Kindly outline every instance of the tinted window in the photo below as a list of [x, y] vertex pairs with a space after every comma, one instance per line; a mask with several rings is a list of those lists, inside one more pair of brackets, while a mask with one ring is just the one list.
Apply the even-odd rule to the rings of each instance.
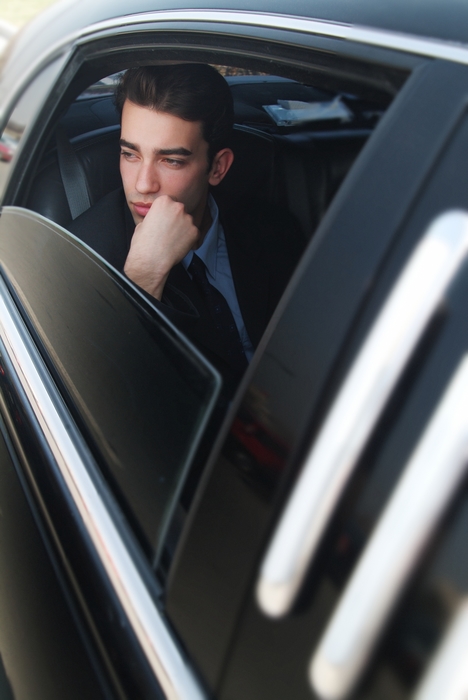
[[2, 267], [15, 293], [26, 310], [34, 334], [43, 348], [56, 379], [65, 391], [79, 424], [89, 437], [98, 458], [117, 492], [134, 514], [146, 540], [157, 550], [219, 387], [217, 374], [164, 318], [103, 263], [58, 227], [29, 212], [5, 208], [0, 223], [0, 255]]

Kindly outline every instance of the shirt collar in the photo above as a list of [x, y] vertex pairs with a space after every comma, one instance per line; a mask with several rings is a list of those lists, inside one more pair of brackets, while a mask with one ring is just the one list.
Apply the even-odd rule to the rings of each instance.
[[212, 220], [211, 224], [200, 247], [195, 251], [190, 251], [181, 262], [186, 270], [190, 264], [194, 253], [202, 260], [211, 276], [214, 278], [216, 277], [216, 270], [218, 239], [219, 217], [219, 209], [211, 193], [208, 198], [208, 204]]

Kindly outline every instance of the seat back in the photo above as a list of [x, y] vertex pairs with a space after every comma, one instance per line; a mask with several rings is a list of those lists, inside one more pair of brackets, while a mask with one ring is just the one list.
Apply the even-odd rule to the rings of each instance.
[[[105, 195], [121, 185], [119, 166], [119, 148], [120, 126], [117, 125], [96, 130], [72, 139], [71, 143], [82, 165], [86, 179], [91, 205], [95, 203]], [[26, 206], [52, 220], [66, 228], [72, 219], [58, 162], [57, 151], [55, 147], [45, 158], [39, 167], [30, 191]]]
[[278, 195], [278, 187], [276, 146], [273, 138], [256, 129], [235, 125], [233, 132], [230, 145], [234, 153], [234, 162], [224, 179], [215, 189], [216, 200], [225, 211], [240, 206], [252, 198], [262, 199], [267, 202], [274, 202]]
[[277, 163], [278, 177], [284, 179], [277, 185], [286, 195], [285, 205], [296, 218], [306, 240], [311, 238], [341, 184], [368, 138], [368, 133], [351, 132], [347, 134], [342, 132], [330, 133], [298, 132], [278, 139], [277, 150]]

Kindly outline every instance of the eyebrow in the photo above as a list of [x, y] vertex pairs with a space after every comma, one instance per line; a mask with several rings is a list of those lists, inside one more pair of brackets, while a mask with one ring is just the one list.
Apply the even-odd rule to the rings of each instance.
[[129, 142], [124, 139], [120, 139], [120, 146], [122, 146], [139, 152], [139, 147], [136, 145]]
[[[159, 149], [155, 149], [155, 153], [158, 155], [169, 156], [173, 155], [186, 156], [190, 156], [194, 154], [191, 151], [183, 147], [175, 147], [177, 148]], [[135, 144], [129, 142], [124, 139], [120, 139], [120, 145], [135, 151], [140, 152], [139, 147]]]
[[177, 147], [179, 148], [164, 149], [160, 149], [155, 152], [159, 155], [164, 155], [168, 156], [172, 155], [189, 156], [193, 155], [191, 151], [187, 149], [182, 147]]

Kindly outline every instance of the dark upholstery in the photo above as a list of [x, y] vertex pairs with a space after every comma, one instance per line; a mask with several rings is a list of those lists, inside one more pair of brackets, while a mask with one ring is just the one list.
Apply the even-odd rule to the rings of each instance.
[[[95, 203], [107, 193], [117, 188], [121, 183], [119, 169], [119, 148], [120, 126], [112, 126], [103, 128], [75, 138], [71, 142], [83, 166], [87, 181], [91, 204]], [[47, 217], [66, 228], [71, 220], [71, 216], [58, 164], [56, 148], [45, 159], [38, 169], [27, 203], [27, 207]]]
[[298, 132], [284, 137], [279, 137], [277, 145], [277, 158], [278, 178], [283, 178], [278, 183], [278, 187], [284, 194], [285, 200], [280, 203], [289, 209], [295, 216], [306, 239], [310, 239], [319, 224], [329, 205], [368, 137], [368, 133], [329, 133], [324, 136], [313, 132]]
[[234, 161], [224, 180], [216, 188], [216, 198], [225, 211], [232, 207], [242, 206], [242, 203], [253, 197], [274, 203], [278, 195], [278, 185], [276, 161], [276, 149], [274, 140], [261, 132], [247, 127], [235, 126], [233, 133], [232, 140], [230, 144], [235, 156]]

